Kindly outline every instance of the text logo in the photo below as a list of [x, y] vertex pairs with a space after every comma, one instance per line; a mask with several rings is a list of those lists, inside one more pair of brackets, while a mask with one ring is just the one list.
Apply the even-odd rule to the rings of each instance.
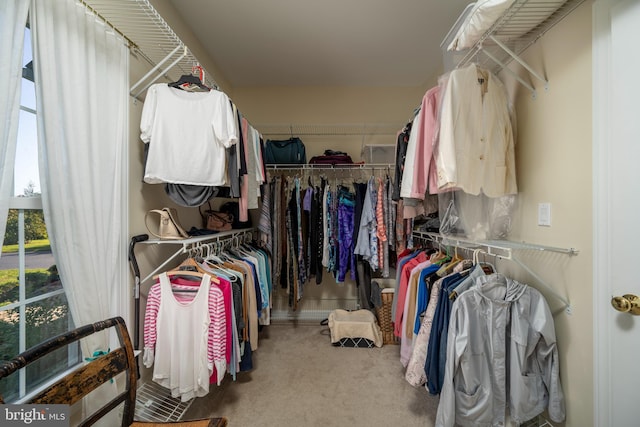
[[24, 404], [10, 405], [0, 406], [0, 425], [8, 427], [19, 426], [36, 426], [59, 427], [70, 427], [69, 414], [69, 405], [48, 405]]

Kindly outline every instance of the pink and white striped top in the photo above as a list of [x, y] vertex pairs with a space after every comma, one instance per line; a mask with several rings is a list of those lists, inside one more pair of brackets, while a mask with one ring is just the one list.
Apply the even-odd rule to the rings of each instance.
[[[207, 359], [210, 372], [213, 372], [214, 366], [217, 373], [217, 385], [219, 385], [226, 372], [227, 358], [227, 322], [223, 292], [213, 281], [223, 279], [217, 278], [212, 280], [208, 298], [208, 309], [211, 321], [209, 325]], [[145, 313], [144, 326], [144, 352], [143, 361], [146, 367], [151, 367], [154, 360], [154, 352], [158, 334], [164, 333], [157, 329], [157, 317], [161, 302], [161, 290], [160, 283], [156, 282], [149, 291]], [[176, 300], [182, 304], [190, 302], [195, 296], [196, 292], [183, 292], [196, 290], [200, 283], [184, 278], [169, 276]]]

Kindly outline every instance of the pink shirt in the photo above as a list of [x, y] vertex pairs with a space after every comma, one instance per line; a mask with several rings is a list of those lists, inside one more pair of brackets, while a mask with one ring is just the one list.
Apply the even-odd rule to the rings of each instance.
[[427, 256], [425, 252], [421, 252], [406, 263], [403, 267], [398, 288], [397, 303], [394, 322], [394, 335], [398, 337], [402, 337], [402, 322], [405, 302], [408, 285], [412, 269], [419, 264], [427, 260]]

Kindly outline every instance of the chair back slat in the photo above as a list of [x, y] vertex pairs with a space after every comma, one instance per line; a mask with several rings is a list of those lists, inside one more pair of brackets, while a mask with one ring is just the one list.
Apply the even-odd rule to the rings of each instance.
[[[126, 371], [126, 385], [125, 390], [84, 420], [81, 425], [90, 426], [113, 409], [124, 402], [122, 426], [129, 426], [133, 421], [137, 379], [137, 368], [134, 352], [125, 322], [121, 317], [115, 317], [77, 328], [47, 340], [0, 365], [0, 378], [4, 378], [25, 367], [51, 352], [69, 345], [81, 339], [108, 328], [115, 327], [120, 347], [94, 359], [51, 384], [22, 403], [41, 404], [62, 404], [73, 405], [91, 392], [120, 374]], [[0, 404], [4, 402], [0, 395]]]
[[99, 386], [110, 380], [120, 373], [128, 369], [128, 362], [125, 351], [122, 347], [98, 358], [79, 369], [72, 372], [55, 383], [31, 398], [29, 403], [38, 404], [44, 404], [54, 402], [61, 404], [73, 405]]

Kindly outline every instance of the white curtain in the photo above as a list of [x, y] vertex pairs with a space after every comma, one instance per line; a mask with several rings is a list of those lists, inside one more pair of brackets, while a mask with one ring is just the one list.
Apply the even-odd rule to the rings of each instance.
[[0, 113], [0, 244], [2, 244], [5, 235], [9, 198], [13, 196], [13, 178], [17, 138], [21, 89], [24, 34], [30, 0], [6, 0], [0, 8], [0, 79]]
[[[75, 0], [32, 0], [30, 15], [32, 33], [38, 128], [38, 142], [43, 208], [52, 250], [75, 324], [79, 326], [119, 315], [128, 321], [131, 301], [128, 283], [127, 252], [128, 216], [127, 192], [128, 178], [127, 146], [128, 130], [128, 49], [124, 40]], [[108, 333], [94, 335], [82, 341], [84, 356], [92, 356], [95, 351], [107, 351], [111, 348]], [[83, 408], [88, 415], [114, 396], [117, 388], [107, 382], [93, 399], [85, 399]], [[100, 425], [116, 425], [118, 413], [113, 412], [100, 421]]]
[[33, 35], [34, 66], [38, 125], [39, 165], [41, 177], [43, 209], [53, 253], [75, 325], [82, 325], [119, 315], [128, 321], [130, 304], [122, 303], [129, 300], [127, 257], [127, 221], [128, 215], [127, 194], [128, 83], [128, 68], [129, 52], [124, 40], [76, 0], [32, 0], [30, 21]]

